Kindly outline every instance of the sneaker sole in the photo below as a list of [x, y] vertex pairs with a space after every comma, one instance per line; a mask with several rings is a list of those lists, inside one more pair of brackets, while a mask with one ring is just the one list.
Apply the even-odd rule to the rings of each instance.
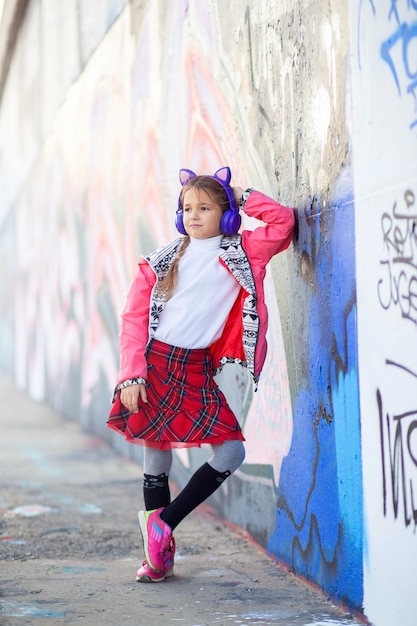
[[160, 569], [156, 568], [152, 562], [150, 558], [148, 546], [148, 541], [147, 522], [144, 511], [139, 511], [138, 516], [139, 523], [140, 529], [142, 535], [144, 554], [145, 552], [145, 558], [150, 568], [157, 574], [161, 573]]
[[164, 576], [155, 579], [149, 576], [146, 576], [136, 577], [136, 582], [149, 583], [157, 583], [162, 582], [167, 579], [175, 575], [174, 574], [174, 573], [173, 568], [167, 572]]

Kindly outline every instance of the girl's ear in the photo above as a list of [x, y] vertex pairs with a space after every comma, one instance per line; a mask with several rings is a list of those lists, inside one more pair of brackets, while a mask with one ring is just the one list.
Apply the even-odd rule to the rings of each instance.
[[189, 182], [192, 178], [196, 177], [196, 174], [192, 171], [188, 169], [180, 169], [179, 174], [179, 179], [182, 186], [183, 186]]
[[230, 168], [226, 166], [226, 167], [221, 168], [215, 172], [214, 177], [215, 178], [216, 178], [223, 183], [223, 184], [228, 185], [230, 184], [231, 176], [231, 172]]

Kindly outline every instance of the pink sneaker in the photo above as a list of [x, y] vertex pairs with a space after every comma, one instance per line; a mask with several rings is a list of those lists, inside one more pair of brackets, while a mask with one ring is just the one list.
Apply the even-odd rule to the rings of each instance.
[[161, 574], [157, 574], [151, 569], [146, 560], [143, 561], [142, 566], [138, 570], [136, 574], [136, 582], [154, 583], [161, 582], [167, 578], [174, 576], [174, 565], [175, 543], [173, 536], [172, 538], [169, 547], [165, 552], [163, 556], [164, 564], [164, 570]]
[[145, 556], [148, 566], [157, 574], [163, 574], [164, 566], [163, 554], [167, 549], [172, 537], [172, 529], [160, 518], [160, 514], [163, 510], [162, 506], [161, 508], [151, 511], [139, 511], [138, 516], [140, 528], [142, 534]]

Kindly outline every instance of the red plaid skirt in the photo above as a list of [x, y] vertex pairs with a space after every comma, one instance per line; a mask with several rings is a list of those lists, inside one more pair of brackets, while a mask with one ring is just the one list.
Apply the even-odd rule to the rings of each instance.
[[131, 414], [120, 401], [120, 392], [116, 396], [107, 423], [108, 427], [124, 435], [129, 442], [162, 449], [174, 447], [193, 447], [208, 443], [213, 444], [220, 444], [225, 440], [244, 440], [239, 424], [235, 416], [213, 378], [213, 367], [210, 349], [185, 349], [168, 345], [153, 339], [149, 345], [147, 353], [148, 372], [146, 389], [148, 402], [144, 404], [139, 397], [139, 412]]

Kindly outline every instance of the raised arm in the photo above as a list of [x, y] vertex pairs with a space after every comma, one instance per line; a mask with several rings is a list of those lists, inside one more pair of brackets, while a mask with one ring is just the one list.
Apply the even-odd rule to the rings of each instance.
[[243, 197], [243, 204], [241, 208], [246, 215], [261, 220], [265, 224], [252, 231], [248, 230], [244, 230], [242, 234], [242, 244], [244, 248], [250, 248], [252, 259], [262, 264], [266, 264], [276, 254], [286, 249], [289, 245], [292, 239], [295, 221], [294, 212], [292, 208], [286, 207], [280, 204], [271, 198], [258, 191], [252, 190], [248, 196], [246, 191]]

